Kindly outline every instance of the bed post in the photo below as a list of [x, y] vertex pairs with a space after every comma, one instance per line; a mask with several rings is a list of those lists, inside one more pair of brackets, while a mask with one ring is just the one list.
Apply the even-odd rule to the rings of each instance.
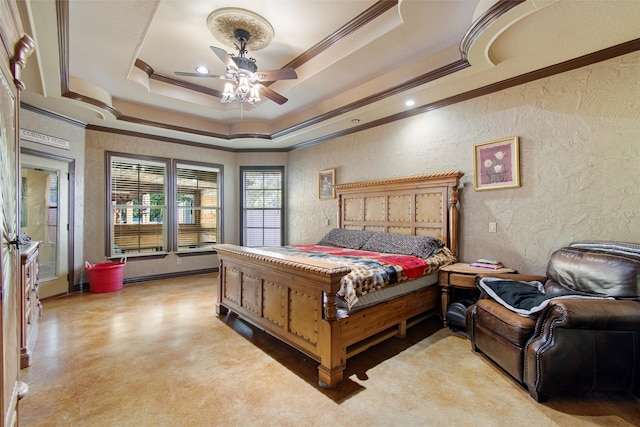
[[450, 189], [449, 198], [449, 248], [452, 252], [454, 256], [458, 259], [458, 214], [458, 178], [455, 183]]
[[224, 292], [224, 287], [226, 272], [223, 266], [223, 261], [219, 260], [218, 286], [217, 299], [215, 308], [215, 312], [218, 316], [227, 314], [228, 310], [222, 303]]
[[336, 294], [332, 292], [324, 292], [326, 299], [324, 303], [323, 320], [320, 327], [325, 331], [319, 335], [328, 339], [321, 345], [320, 360], [321, 364], [318, 367], [319, 380], [318, 383], [320, 387], [329, 389], [337, 386], [343, 379], [343, 374], [346, 364], [346, 348], [342, 346], [340, 338], [340, 324], [337, 318], [337, 309]]

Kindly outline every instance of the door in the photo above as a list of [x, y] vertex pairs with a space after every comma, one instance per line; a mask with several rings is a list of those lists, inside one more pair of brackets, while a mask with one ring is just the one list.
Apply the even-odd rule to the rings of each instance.
[[4, 67], [0, 67], [0, 163], [2, 170], [0, 177], [0, 217], [2, 237], [0, 248], [1, 301], [0, 308], [0, 328], [2, 335], [0, 342], [2, 357], [0, 378], [3, 384], [0, 389], [2, 410], [0, 421], [4, 426], [15, 425], [17, 421], [17, 401], [19, 385], [18, 377], [19, 365], [20, 302], [19, 293], [19, 251], [13, 242], [17, 239], [18, 225], [18, 200], [17, 177], [18, 171], [17, 130], [18, 94]]
[[39, 256], [40, 285], [39, 290], [40, 298], [68, 293], [69, 287], [69, 232], [68, 228], [69, 220], [69, 163], [60, 160], [23, 153], [21, 157], [21, 191], [20, 232], [26, 234], [33, 240], [41, 241]]

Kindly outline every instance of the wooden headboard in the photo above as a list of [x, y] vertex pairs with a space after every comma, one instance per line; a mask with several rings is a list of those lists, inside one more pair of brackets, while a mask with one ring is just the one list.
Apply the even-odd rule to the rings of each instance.
[[463, 172], [457, 171], [439, 173], [340, 184], [336, 184], [335, 188], [338, 199], [338, 227], [347, 229], [391, 232], [397, 234], [430, 236], [442, 240], [458, 258], [458, 189]]

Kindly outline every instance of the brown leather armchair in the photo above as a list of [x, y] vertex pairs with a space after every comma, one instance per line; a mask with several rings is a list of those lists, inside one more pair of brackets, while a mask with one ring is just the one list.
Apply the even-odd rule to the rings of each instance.
[[539, 402], [546, 401], [548, 394], [592, 392], [632, 392], [640, 396], [640, 246], [608, 242], [583, 242], [559, 249], [551, 255], [547, 268], [546, 277], [521, 275], [494, 275], [522, 281], [539, 280], [544, 286], [544, 295], [574, 292], [587, 296], [610, 297], [610, 299], [552, 298], [543, 310], [528, 317], [516, 313], [483, 292], [479, 300], [467, 310], [467, 330], [473, 349], [486, 355], [527, 388], [532, 398]]

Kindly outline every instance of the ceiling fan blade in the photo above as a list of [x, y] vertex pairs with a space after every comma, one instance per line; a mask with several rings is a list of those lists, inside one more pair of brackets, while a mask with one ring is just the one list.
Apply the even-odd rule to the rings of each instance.
[[210, 48], [213, 52], [227, 68], [233, 70], [234, 72], [238, 72], [238, 68], [229, 55], [225, 50], [212, 46], [210, 46]]
[[292, 68], [286, 68], [282, 69], [263, 71], [258, 71], [254, 74], [258, 81], [272, 81], [293, 79], [297, 79], [298, 77], [294, 69]]
[[199, 77], [223, 79], [228, 79], [226, 76], [213, 74], [202, 74], [198, 73], [186, 72], [175, 71], [174, 74], [178, 76], [189, 77]]
[[281, 105], [287, 102], [288, 100], [287, 98], [272, 90], [267, 87], [260, 84], [255, 84], [264, 95], [267, 98]]

